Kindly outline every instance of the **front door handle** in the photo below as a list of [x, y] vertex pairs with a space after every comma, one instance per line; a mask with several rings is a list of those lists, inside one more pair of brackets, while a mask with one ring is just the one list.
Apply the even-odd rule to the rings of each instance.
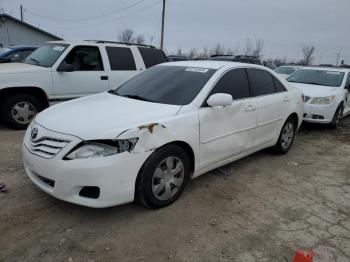
[[252, 105], [249, 105], [245, 107], [245, 111], [252, 111], [256, 110], [256, 107]]
[[285, 102], [289, 102], [290, 101], [289, 97], [285, 96], [287, 97], [284, 97], [283, 101]]
[[101, 80], [108, 80], [108, 76], [101, 76], [101, 78], [100, 76]]

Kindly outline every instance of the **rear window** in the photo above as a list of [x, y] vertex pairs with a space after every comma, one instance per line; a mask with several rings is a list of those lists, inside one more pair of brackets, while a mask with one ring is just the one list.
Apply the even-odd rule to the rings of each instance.
[[168, 60], [162, 51], [158, 49], [154, 48], [138, 47], [139, 50], [144, 61], [146, 68], [148, 68], [161, 63], [167, 62]]
[[106, 47], [107, 54], [110, 62], [111, 70], [117, 70], [122, 71], [122, 70], [126, 71], [131, 70], [136, 70], [136, 66], [133, 55], [130, 49], [131, 48], [119, 47]]

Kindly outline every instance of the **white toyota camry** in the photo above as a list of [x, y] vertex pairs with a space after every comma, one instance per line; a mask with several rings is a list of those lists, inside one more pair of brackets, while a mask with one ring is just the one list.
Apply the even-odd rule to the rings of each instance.
[[23, 161], [26, 172], [35, 185], [52, 196], [70, 202], [91, 207], [106, 207], [130, 202], [136, 200], [150, 207], [161, 207], [170, 204], [180, 196], [188, 180], [196, 177], [208, 171], [268, 147], [272, 147], [277, 153], [286, 153], [290, 148], [302, 120], [303, 106], [302, 95], [299, 89], [289, 86], [287, 82], [265, 67], [250, 64], [210, 61], [188, 61], [168, 63], [152, 67], [114, 90], [64, 103], [49, 108], [38, 115], [28, 128], [23, 142]]

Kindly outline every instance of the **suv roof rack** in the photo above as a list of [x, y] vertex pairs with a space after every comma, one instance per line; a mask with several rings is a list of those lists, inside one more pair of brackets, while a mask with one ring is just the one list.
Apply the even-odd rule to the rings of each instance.
[[98, 43], [106, 43], [119, 44], [132, 45], [147, 47], [152, 48], [157, 48], [151, 45], [141, 44], [134, 43], [120, 42], [116, 41], [100, 40], [83, 40], [86, 41], [90, 41]]

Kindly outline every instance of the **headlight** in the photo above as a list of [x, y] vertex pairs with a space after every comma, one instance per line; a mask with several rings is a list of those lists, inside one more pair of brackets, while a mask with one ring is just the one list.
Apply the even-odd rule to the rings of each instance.
[[324, 105], [332, 103], [335, 99], [335, 96], [329, 96], [327, 97], [317, 97], [313, 98], [311, 102], [309, 103], [313, 104], [317, 104]]
[[131, 138], [131, 139], [111, 141], [91, 141], [85, 142], [81, 144], [67, 155], [63, 158], [66, 160], [80, 159], [95, 158], [99, 158], [108, 156], [128, 151], [131, 152], [134, 148], [139, 138]]

